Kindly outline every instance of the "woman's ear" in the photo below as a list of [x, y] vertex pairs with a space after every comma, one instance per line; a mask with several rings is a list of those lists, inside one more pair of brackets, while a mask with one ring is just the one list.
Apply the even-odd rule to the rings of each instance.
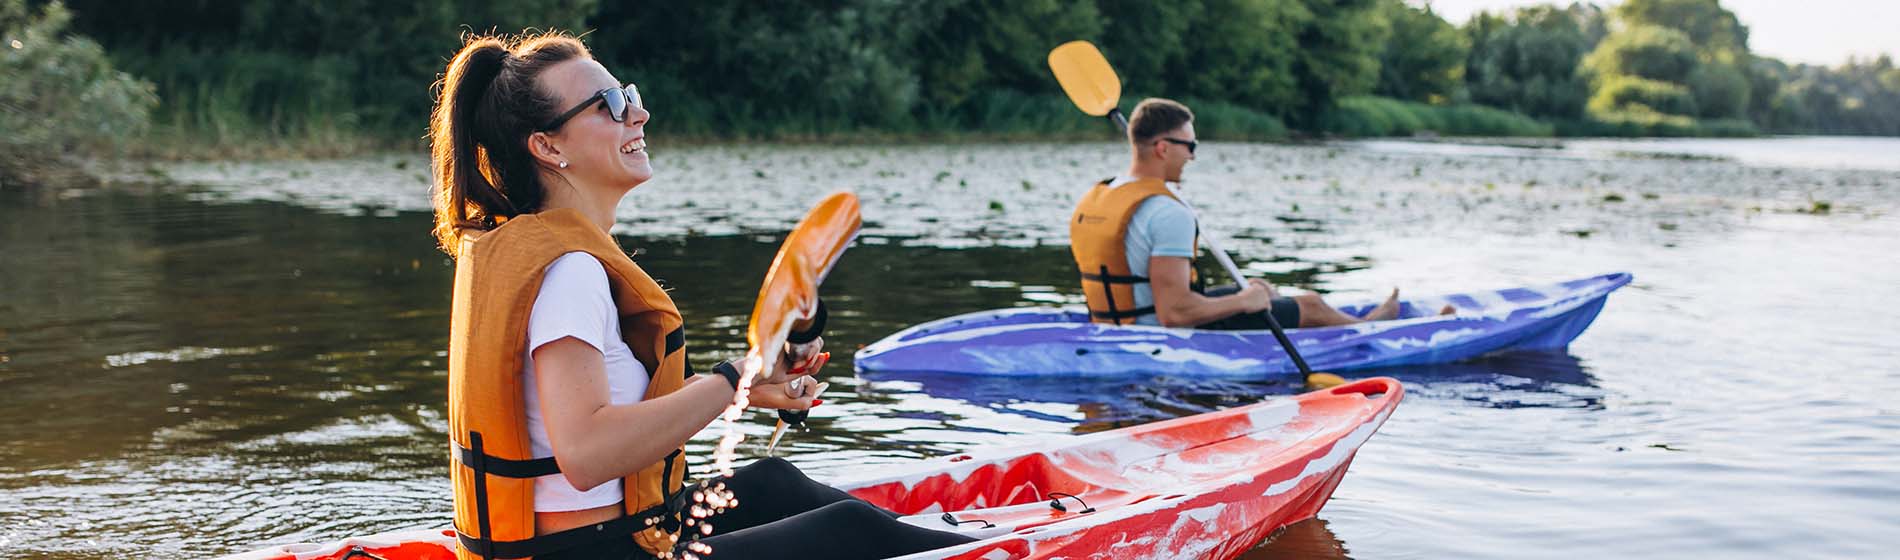
[[549, 167], [566, 168], [566, 160], [558, 147], [554, 145], [551, 135], [546, 132], [535, 132], [527, 139], [527, 146], [532, 156], [540, 163]]

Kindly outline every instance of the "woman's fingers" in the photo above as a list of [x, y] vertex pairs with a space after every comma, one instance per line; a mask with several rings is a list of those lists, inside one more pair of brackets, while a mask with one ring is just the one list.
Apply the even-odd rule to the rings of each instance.
[[788, 373], [792, 375], [810, 375], [814, 374], [826, 364], [828, 363], [830, 356], [830, 352], [821, 352], [814, 355], [799, 366], [789, 370]]
[[824, 340], [820, 337], [804, 344], [787, 344], [785, 352], [787, 364], [800, 365], [808, 363], [818, 354], [822, 352]]
[[829, 386], [825, 383], [806, 383], [803, 388], [794, 390], [790, 383], [768, 383], [754, 386], [748, 397], [751, 406], [758, 408], [789, 410], [805, 410], [815, 406], [817, 399]]

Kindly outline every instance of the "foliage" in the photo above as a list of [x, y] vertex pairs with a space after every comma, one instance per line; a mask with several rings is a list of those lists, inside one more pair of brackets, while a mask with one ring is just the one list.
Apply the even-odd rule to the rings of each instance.
[[[1307, 132], [1369, 135], [1370, 131], [1549, 134], [1550, 126], [1518, 127], [1526, 116], [1557, 124], [1558, 132], [1669, 133], [1739, 132], [1728, 119], [1745, 119], [1772, 131], [1883, 133], [1900, 127], [1900, 75], [1869, 61], [1837, 69], [1782, 64], [1747, 52], [1748, 29], [1716, 0], [1626, 0], [1614, 6], [1615, 24], [1594, 4], [1542, 5], [1479, 15], [1457, 27], [1415, 0], [795, 0], [774, 3], [566, 0], [472, 3], [456, 0], [295, 2], [236, 0], [127, 3], [110, 0], [72, 0], [74, 32], [100, 40], [113, 61], [157, 85], [156, 129], [139, 144], [160, 151], [182, 146], [226, 158], [293, 153], [325, 155], [421, 142], [435, 79], [465, 32], [565, 29], [580, 32], [603, 64], [647, 93], [656, 135], [697, 138], [1108, 137], [1107, 128], [1069, 108], [1045, 64], [1048, 49], [1075, 38], [1097, 41], [1123, 78], [1126, 91], [1193, 101], [1204, 133], [1231, 138], [1278, 138], [1290, 127]], [[1429, 111], [1394, 99], [1442, 106]]]
[[1783, 84], [1770, 103], [1767, 127], [1776, 132], [1793, 133], [1827, 133], [1900, 135], [1900, 71], [1888, 55], [1870, 61], [1851, 60], [1846, 64], [1833, 68], [1804, 65], [1790, 67], [1771, 60], [1761, 66]]
[[1510, 18], [1482, 12], [1464, 27], [1472, 45], [1466, 61], [1466, 80], [1471, 98], [1475, 102], [1544, 118], [1571, 119], [1581, 116], [1589, 91], [1588, 82], [1575, 71], [1579, 62], [1595, 42], [1585, 25], [1592, 21], [1598, 30], [1603, 26], [1601, 13], [1574, 4], [1568, 11], [1545, 5], [1521, 8]]
[[1325, 131], [1335, 134], [1354, 137], [1409, 135], [1424, 133], [1458, 136], [1551, 136], [1554, 132], [1553, 127], [1520, 114], [1476, 105], [1442, 106], [1377, 97], [1364, 96], [1344, 99], [1320, 120]]
[[1697, 113], [1696, 100], [1687, 87], [1673, 83], [1625, 75], [1613, 75], [1603, 79], [1596, 93], [1591, 99], [1588, 106], [1590, 113], [1599, 115], [1630, 111], [1689, 117]]
[[1635, 25], [1626, 29], [1609, 35], [1583, 60], [1583, 68], [1598, 78], [1599, 89], [1605, 83], [1605, 79], [1617, 76], [1628, 76], [1672, 83], [1684, 83], [1698, 62], [1695, 46], [1686, 34], [1669, 28], [1649, 25]]
[[1710, 119], [1743, 118], [1747, 116], [1752, 92], [1749, 76], [1735, 64], [1711, 61], [1700, 64], [1687, 77], [1686, 84], [1697, 104], [1697, 117]]
[[1747, 48], [1748, 31], [1734, 14], [1721, 6], [1719, 0], [1626, 0], [1615, 8], [1615, 14], [1623, 21], [1633, 26], [1651, 26], [1668, 28], [1681, 32], [1689, 42], [1706, 54], [1721, 53], [1729, 55], [1745, 53]]
[[1380, 77], [1374, 93], [1381, 96], [1414, 101], [1446, 103], [1462, 98], [1465, 61], [1470, 50], [1469, 39], [1455, 27], [1431, 11], [1430, 7], [1415, 8], [1399, 0], [1386, 0], [1380, 4], [1391, 30], [1380, 57]]
[[35, 13], [21, 0], [0, 0], [0, 77], [0, 131], [0, 177], [30, 175], [80, 149], [111, 151], [142, 132], [156, 99], [151, 85], [115, 70], [99, 44], [66, 32], [72, 16], [60, 2], [51, 2]]
[[1299, 45], [1292, 68], [1300, 86], [1294, 106], [1283, 115], [1296, 127], [1311, 128], [1316, 118], [1330, 110], [1337, 99], [1370, 92], [1377, 83], [1379, 58], [1389, 26], [1379, 14], [1379, 0], [1303, 0], [1312, 16], [1297, 34]]

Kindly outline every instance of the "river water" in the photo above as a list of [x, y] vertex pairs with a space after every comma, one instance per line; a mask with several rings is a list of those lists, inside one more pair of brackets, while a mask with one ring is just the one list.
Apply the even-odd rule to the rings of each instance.
[[[1249, 557], [1874, 557], [1900, 547], [1900, 405], [1886, 399], [1900, 390], [1900, 140], [1793, 138], [1743, 141], [1596, 141], [1510, 146], [1380, 141], [1310, 145], [1205, 144], [1186, 190], [1249, 273], [1303, 289], [1357, 297], [1399, 287], [1417, 294], [1541, 283], [1614, 271], [1632, 271], [1636, 282], [1614, 294], [1596, 324], [1565, 352], [1505, 355], [1462, 364], [1372, 372], [1404, 380], [1409, 398], [1362, 450], [1329, 506], [1249, 553]], [[343, 161], [171, 164], [93, 189], [0, 188], [0, 556], [11, 558], [199, 557], [283, 543], [447, 524], [444, 355], [451, 266], [430, 241], [425, 159], [404, 154]], [[739, 354], [749, 301], [780, 234], [822, 193], [847, 188], [863, 196], [866, 232], [826, 284], [836, 357], [914, 322], [980, 309], [1079, 302], [1064, 224], [1078, 191], [1117, 171], [1121, 150], [1110, 144], [669, 147], [653, 144], [660, 177], [631, 194], [616, 229], [645, 268], [671, 284], [688, 321], [691, 359], [702, 364]], [[1021, 444], [1271, 399], [1295, 391], [1288, 378], [1206, 380], [1181, 377], [992, 384], [940, 377], [856, 377], [837, 359], [826, 404], [780, 451], [817, 476], [993, 445]], [[744, 457], [758, 457], [771, 426], [762, 417], [745, 425]], [[704, 454], [716, 433], [709, 430], [690, 449]]]

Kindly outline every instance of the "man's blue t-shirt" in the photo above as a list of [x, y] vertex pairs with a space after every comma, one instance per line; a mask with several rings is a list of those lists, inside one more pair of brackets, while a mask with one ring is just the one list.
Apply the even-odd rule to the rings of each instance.
[[[1180, 201], [1164, 196], [1153, 196], [1143, 201], [1132, 216], [1124, 236], [1125, 253], [1131, 275], [1148, 277], [1150, 258], [1156, 256], [1194, 258], [1196, 225], [1194, 214]], [[1153, 291], [1148, 283], [1133, 285], [1135, 308], [1154, 306]], [[1137, 318], [1136, 324], [1160, 326], [1157, 315], [1147, 314]], [[1111, 189], [1133, 181], [1133, 177], [1118, 177], [1109, 184]]]

